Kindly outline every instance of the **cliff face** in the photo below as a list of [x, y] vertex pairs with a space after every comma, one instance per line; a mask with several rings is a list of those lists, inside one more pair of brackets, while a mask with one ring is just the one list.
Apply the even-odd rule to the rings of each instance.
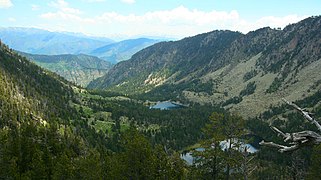
[[192, 102], [220, 104], [225, 107], [239, 112], [252, 110], [258, 112], [245, 112], [251, 117], [271, 105], [278, 103], [281, 96], [293, 100], [301, 99], [316, 91], [321, 81], [321, 33], [321, 17], [310, 17], [300, 22], [288, 26], [282, 30], [264, 28], [245, 34], [229, 31], [215, 31], [183, 39], [179, 41], [158, 43], [135, 54], [130, 60], [117, 64], [104, 76], [90, 83], [89, 87], [123, 92], [129, 94], [139, 94], [151, 98], [176, 99]]

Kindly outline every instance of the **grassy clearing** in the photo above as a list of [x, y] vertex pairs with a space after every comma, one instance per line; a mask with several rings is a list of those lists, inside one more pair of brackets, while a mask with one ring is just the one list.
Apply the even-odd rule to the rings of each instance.
[[112, 127], [115, 123], [114, 122], [104, 121], [96, 121], [94, 127], [97, 131], [107, 132], [105, 131], [108, 130], [108, 132], [111, 132]]
[[[106, 129], [109, 133], [112, 132], [112, 128], [114, 124], [115, 126], [115, 122], [109, 121], [102, 121], [96, 120], [98, 121], [94, 121], [94, 125], [92, 126], [97, 130], [95, 131], [99, 131], [106, 132]], [[123, 132], [127, 130], [128, 128], [129, 130], [130, 124], [128, 123], [121, 123], [120, 126], [120, 131]]]

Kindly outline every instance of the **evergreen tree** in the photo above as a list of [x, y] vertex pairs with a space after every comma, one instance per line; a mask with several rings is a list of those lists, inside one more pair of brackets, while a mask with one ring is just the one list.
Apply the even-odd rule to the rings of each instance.
[[[230, 179], [231, 177], [235, 178], [239, 176], [238, 170], [241, 166], [241, 161], [242, 155], [240, 151], [240, 139], [244, 132], [244, 120], [240, 116], [236, 115], [213, 113], [210, 117], [210, 121], [203, 130], [206, 138], [201, 144], [204, 150], [198, 151], [193, 151], [198, 160], [196, 162], [194, 166], [199, 170], [199, 174], [206, 179], [223, 179], [221, 178]], [[227, 145], [222, 146], [222, 142], [226, 142]]]
[[151, 146], [147, 139], [140, 135], [137, 130], [136, 130], [132, 127], [129, 131], [124, 134], [122, 141], [122, 143], [124, 151], [122, 154], [121, 158], [123, 158], [123, 162], [125, 162], [124, 174], [126, 178], [131, 179], [154, 179], [155, 175], [155, 157], [153, 154]]
[[313, 152], [311, 158], [311, 165], [308, 172], [307, 179], [313, 180], [316, 179], [321, 179], [321, 155], [321, 145], [320, 145], [313, 147]]

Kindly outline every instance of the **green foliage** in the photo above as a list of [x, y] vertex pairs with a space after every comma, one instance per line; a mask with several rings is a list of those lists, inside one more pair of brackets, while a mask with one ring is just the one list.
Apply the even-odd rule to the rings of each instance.
[[99, 90], [95, 89], [97, 90], [91, 90], [89, 91], [91, 95], [98, 95], [102, 97], [112, 97], [123, 96], [125, 95], [119, 92], [109, 91], [103, 90]]
[[199, 80], [197, 81], [192, 81], [191, 84], [185, 85], [189, 87], [185, 89], [191, 91], [196, 92], [205, 92], [210, 95], [213, 95], [213, 88], [214, 84], [211, 82], [206, 82], [204, 83]]
[[195, 80], [193, 81], [184, 83], [174, 84], [166, 84], [156, 87], [152, 89], [146, 93], [138, 94], [132, 97], [134, 97], [138, 99], [148, 100], [157, 101], [165, 101], [170, 99], [173, 100], [184, 101], [184, 100], [181, 93], [185, 90], [190, 91], [197, 93], [201, 93], [200, 92], [206, 93], [210, 95], [213, 95], [213, 91], [214, 83], [209, 81], [210, 82], [202, 82], [199, 80]]
[[[166, 111], [155, 109], [151, 109], [140, 102], [136, 100], [112, 100], [108, 98], [86, 98], [85, 101], [87, 106], [93, 110], [93, 113], [104, 112], [111, 112], [111, 117], [112, 121], [108, 121], [114, 123], [119, 122], [122, 128], [125, 128], [128, 124], [133, 123], [139, 127], [146, 136], [150, 138], [153, 144], [163, 144], [168, 146], [177, 150], [181, 149], [188, 145], [196, 143], [201, 137], [201, 129], [208, 120], [210, 113], [214, 110], [219, 112], [224, 111], [217, 107], [195, 105], [188, 107]], [[124, 118], [129, 120], [125, 123], [119, 120]], [[103, 124], [97, 121], [97, 124]], [[104, 122], [106, 125], [108, 122]]]
[[[210, 117], [210, 122], [204, 127], [203, 131], [206, 139], [201, 143], [201, 147], [205, 147], [205, 151], [194, 151], [195, 156], [199, 158], [198, 159], [193, 167], [196, 169], [192, 169], [192, 172], [196, 171], [197, 177], [194, 178], [203, 179], [219, 179], [240, 178], [241, 176], [240, 172], [242, 159], [242, 155], [238, 148], [240, 144], [238, 139], [242, 137], [245, 133], [244, 128], [245, 122], [240, 116], [236, 115], [214, 113]], [[221, 147], [220, 142], [225, 140], [229, 143], [228, 147], [223, 151]]]
[[240, 103], [243, 99], [242, 96], [237, 96], [233, 97], [229, 99], [224, 102], [223, 102], [221, 106], [223, 107], [231, 104], [236, 104]]
[[256, 85], [254, 80], [253, 82], [249, 82], [246, 87], [246, 88], [241, 91], [240, 94], [241, 97], [250, 95], [254, 93], [256, 88]]
[[276, 77], [272, 83], [266, 91], [266, 93], [273, 93], [277, 91], [281, 87], [283, 80], [282, 78]]
[[321, 159], [320, 155], [321, 153], [321, 145], [320, 145], [313, 147], [313, 151], [311, 157], [311, 166], [309, 168], [308, 172], [307, 179], [312, 179], [310, 180], [317, 179], [321, 179], [321, 175], [320, 173], [321, 167], [320, 169]]
[[245, 82], [251, 79], [257, 75], [258, 73], [259, 72], [255, 69], [252, 69], [252, 70], [244, 74], [243, 79], [244, 83]]
[[151, 146], [147, 139], [138, 134], [138, 132], [133, 129], [124, 135], [122, 143], [122, 148], [124, 149], [123, 156], [123, 160], [125, 165], [124, 170], [124, 176], [128, 179], [152, 179], [154, 168], [155, 170], [155, 164], [153, 163], [155, 160], [153, 156], [153, 154]]
[[104, 163], [107, 165], [105, 173], [107, 177], [113, 179], [181, 179], [184, 175], [183, 170], [185, 167], [183, 161], [174, 154], [169, 157], [161, 146], [157, 146], [153, 148], [147, 139], [136, 130], [136, 129], [132, 127], [123, 134], [120, 141], [121, 145], [121, 152], [113, 155]]

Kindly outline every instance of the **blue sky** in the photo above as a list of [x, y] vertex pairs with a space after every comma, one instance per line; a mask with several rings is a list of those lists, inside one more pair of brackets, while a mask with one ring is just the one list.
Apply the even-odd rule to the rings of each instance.
[[275, 28], [280, 27], [282, 28], [288, 24], [297, 22], [309, 16], [321, 14], [321, 0], [271, 0], [267, 1], [251, 0], [142, 0], [0, 0], [0, 27], [33, 27], [55, 31], [81, 32], [88, 35], [103, 36], [113, 38], [125, 38], [141, 36], [154, 36], [180, 38], [218, 29], [227, 29], [246, 33], [249, 31], [268, 26]]

